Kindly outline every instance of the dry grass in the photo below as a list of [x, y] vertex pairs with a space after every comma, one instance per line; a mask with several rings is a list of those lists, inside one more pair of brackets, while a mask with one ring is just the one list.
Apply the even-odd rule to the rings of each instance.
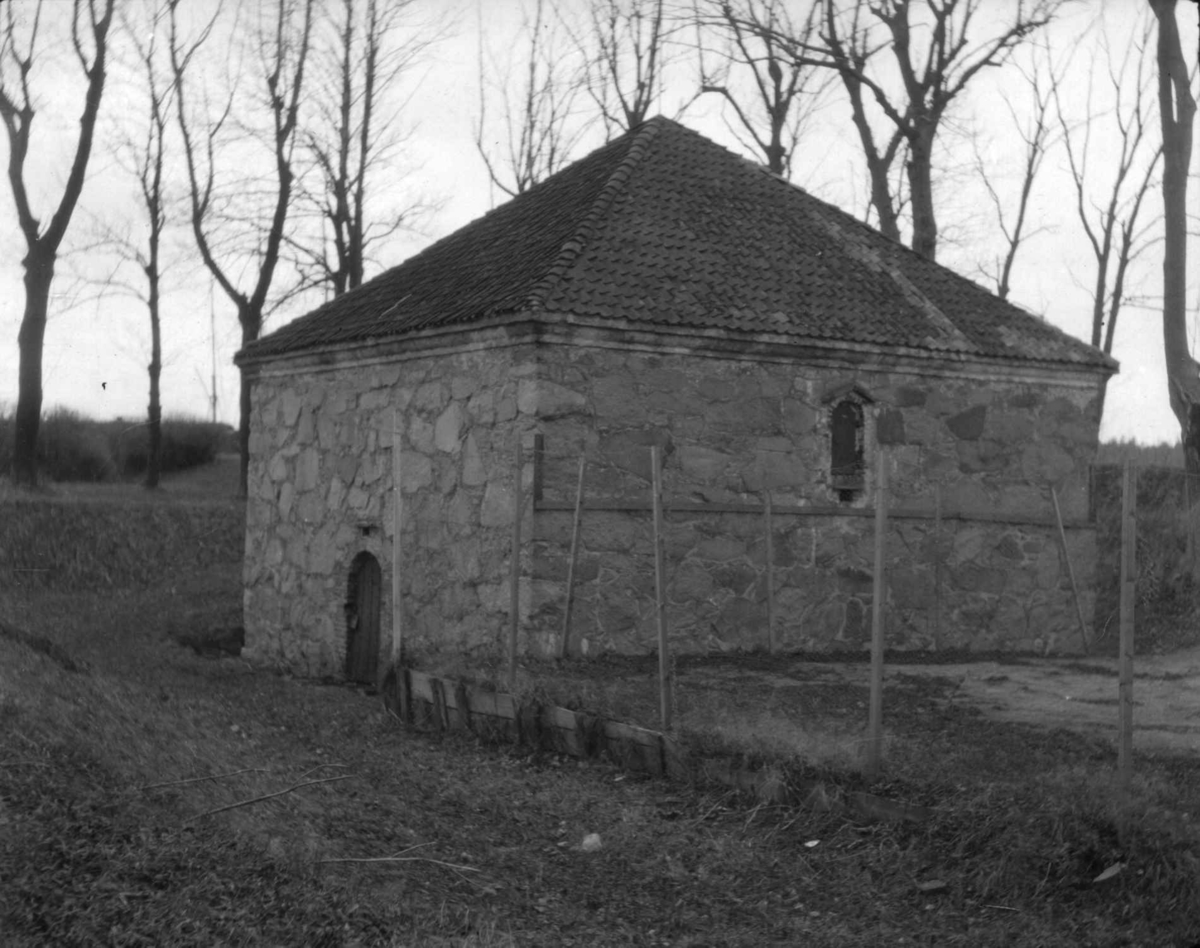
[[[934, 686], [899, 676], [892, 682], [888, 778], [875, 791], [937, 808], [927, 824], [863, 824], [832, 812], [761, 805], [711, 790], [639, 780], [608, 767], [402, 731], [360, 692], [256, 672], [235, 659], [207, 660], [174, 642], [237, 606], [240, 575], [233, 561], [197, 567], [173, 584], [80, 591], [38, 586], [0, 597], [0, 621], [23, 629], [25, 641], [0, 635], [0, 925], [5, 945], [230, 944], [506, 946], [547, 945], [961, 945], [1188, 945], [1200, 938], [1195, 760], [1140, 759], [1133, 841], [1123, 851], [1115, 838], [1110, 751], [1066, 733], [988, 723], [947, 702]], [[779, 707], [753, 712], [736, 687], [708, 695], [684, 687], [679, 704], [702, 752], [735, 754], [797, 780], [817, 774], [835, 791], [865, 786], [850, 760], [863, 694], [829, 689], [797, 718]], [[580, 666], [570, 682], [528, 672], [527, 690], [619, 706], [631, 717], [655, 712], [651, 670], [631, 662]], [[327, 862], [399, 854], [429, 861], [380, 863]], [[1099, 871], [1120, 861], [1128, 866], [1108, 883], [1092, 884]], [[604, 839], [600, 852], [584, 853], [578, 843], [592, 831]], [[925, 895], [917, 885], [945, 881], [945, 892]]]

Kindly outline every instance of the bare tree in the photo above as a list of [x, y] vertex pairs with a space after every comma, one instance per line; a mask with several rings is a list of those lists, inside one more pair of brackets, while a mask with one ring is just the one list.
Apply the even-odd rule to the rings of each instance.
[[[218, 116], [194, 104], [187, 91], [188, 64], [212, 37], [219, 10], [191, 43], [185, 43], [180, 34], [180, 0], [167, 0], [170, 11], [170, 58], [175, 88], [176, 113], [187, 171], [192, 232], [203, 263], [237, 311], [243, 346], [259, 337], [281, 257], [285, 226], [294, 195], [296, 152], [300, 132], [299, 119], [313, 20], [313, 0], [276, 0], [253, 7], [259, 18], [249, 33], [253, 47], [249, 57], [255, 61], [255, 97], [242, 96], [237, 76], [227, 77], [231, 86]], [[246, 492], [249, 444], [250, 390], [243, 372], [239, 400], [240, 487]], [[270, 170], [265, 176], [257, 173], [256, 166], [269, 164]], [[236, 140], [228, 140], [230, 125], [237, 126]], [[269, 120], [265, 127], [254, 120], [260, 115]], [[248, 155], [246, 146], [261, 148]]]
[[[395, 99], [400, 85], [413, 72], [425, 50], [440, 37], [438, 28], [408, 31], [414, 0], [331, 0], [321, 21], [331, 29], [325, 43], [314, 44], [312, 95], [313, 117], [304, 127], [304, 147], [314, 166], [319, 187], [300, 186], [305, 203], [314, 209], [321, 228], [317, 237], [309, 239], [300, 236], [287, 238], [305, 286], [328, 286], [336, 296], [362, 284], [371, 246], [409, 225], [432, 205], [417, 198], [401, 205], [393, 196], [401, 190], [394, 185], [404, 136]], [[372, 187], [383, 173], [390, 174], [388, 188]]]
[[[516, 80], [509, 69], [500, 70], [496, 57], [485, 53], [481, 23], [478, 55], [480, 106], [475, 128], [475, 143], [493, 185], [510, 196], [518, 195], [566, 165], [586, 128], [579, 120], [578, 100], [585, 87], [584, 73], [572, 63], [573, 57], [560, 41], [556, 23], [548, 14], [546, 0], [535, 0], [533, 15], [525, 17], [521, 33], [522, 41], [527, 43], [527, 53], [520, 57], [504, 56], [504, 62], [519, 61], [524, 74]], [[490, 146], [495, 131], [489, 117], [489, 101], [499, 98], [500, 142]]]
[[572, 35], [587, 60], [586, 89], [603, 119], [607, 138], [611, 139], [643, 123], [654, 105], [661, 97], [669, 26], [665, 18], [664, 0], [592, 0], [589, 6], [590, 22], [585, 32], [572, 29]]
[[82, 191], [106, 78], [109, 33], [115, 0], [74, 0], [71, 15], [71, 45], [86, 81], [86, 92], [74, 154], [58, 204], [45, 227], [34, 212], [26, 178], [26, 168], [33, 125], [37, 109], [30, 79], [35, 60], [43, 6], [39, 0], [23, 41], [13, 3], [6, 4], [0, 46], [0, 116], [9, 140], [8, 178], [26, 250], [24, 260], [25, 307], [18, 336], [19, 371], [12, 474], [15, 484], [36, 485], [36, 447], [42, 403], [42, 360], [50, 294], [59, 250]]
[[[1105, 41], [1105, 67], [1113, 105], [1099, 115], [1092, 108], [1095, 62], [1089, 79], [1086, 112], [1076, 124], [1068, 122], [1057, 84], [1052, 89], [1075, 193], [1077, 214], [1095, 259], [1091, 344], [1111, 355], [1118, 318], [1128, 295], [1127, 279], [1130, 265], [1149, 245], [1148, 232], [1157, 221], [1140, 220], [1143, 202], [1150, 190], [1162, 153], [1162, 145], [1150, 142], [1149, 87], [1152, 79], [1148, 54], [1150, 40], [1148, 27], [1129, 38], [1118, 62], [1114, 64], [1112, 50]], [[1101, 141], [1102, 153], [1117, 156], [1111, 178], [1096, 190], [1094, 169], [1090, 169], [1093, 139]], [[1102, 389], [1101, 410], [1105, 393]]]
[[[173, 85], [164, 78], [162, 43], [167, 8], [157, 0], [141, 5], [146, 17], [137, 16], [128, 5], [120, 10], [121, 33], [135, 55], [133, 85], [141, 90], [144, 127], [124, 113], [115, 123], [114, 158], [138, 182], [139, 215], [144, 215], [145, 233], [143, 240], [131, 237], [128, 228], [123, 231], [107, 221], [97, 221], [98, 249], [117, 258], [115, 271], [104, 276], [105, 290], [122, 290], [147, 306], [151, 333], [151, 358], [148, 366], [149, 394], [147, 422], [149, 447], [144, 485], [149, 489], [157, 488], [161, 473], [162, 446], [160, 381], [162, 368], [161, 285], [165, 270], [163, 240], [167, 225], [166, 165], [169, 118]], [[135, 266], [145, 280], [129, 281], [118, 275], [124, 264]]]
[[[811, 45], [791, 44], [793, 60], [835, 69], [845, 87], [869, 172], [872, 203], [884, 235], [900, 240], [900, 220], [891, 169], [904, 146], [908, 149], [905, 171], [911, 205], [912, 249], [932, 260], [937, 255], [938, 233], [933, 180], [934, 144], [949, 109], [983, 68], [1003, 65], [1021, 42], [1049, 23], [1063, 0], [1020, 0], [1003, 6], [1004, 22], [980, 42], [971, 43], [967, 36], [984, 25], [975, 21], [982, 10], [994, 11], [996, 6], [981, 0], [823, 0], [821, 42]], [[881, 114], [890, 130], [877, 140], [872, 114]], [[889, 67], [899, 75], [899, 84], [886, 79]], [[884, 51], [890, 51], [890, 62], [885, 64]]]
[[1164, 204], [1163, 331], [1171, 408], [1179, 421], [1187, 471], [1200, 474], [1200, 368], [1191, 357], [1188, 345], [1186, 317], [1186, 278], [1187, 232], [1186, 205], [1188, 167], [1191, 159], [1193, 130], [1196, 103], [1175, 17], [1175, 0], [1149, 0], [1158, 24], [1157, 52], [1159, 105], [1164, 163], [1162, 186]]
[[996, 262], [994, 270], [980, 268], [995, 281], [999, 298], [1008, 299], [1013, 269], [1022, 242], [1046, 228], [1039, 227], [1027, 231], [1027, 218], [1030, 198], [1045, 157], [1053, 142], [1050, 108], [1054, 93], [1062, 79], [1062, 71], [1057, 73], [1049, 62], [1044, 69], [1041, 60], [1035, 60], [1029, 69], [1021, 70], [1029, 95], [1029, 101], [1017, 107], [1006, 93], [1003, 97], [1013, 126], [1023, 145], [1020, 184], [1014, 208], [1006, 211], [1007, 203], [998, 192], [996, 176], [988, 167], [979, 149], [977, 140], [973, 139], [976, 171], [985, 188], [994, 209], [998, 228], [1004, 239], [1004, 254]]
[[[787, 49], [809, 49], [815, 41], [816, 7], [812, 6], [803, 21], [795, 23], [781, 0], [709, 0], [697, 13], [698, 26], [724, 38], [726, 48], [718, 54], [725, 62], [711, 73], [704, 65], [704, 48], [700, 49], [701, 93], [719, 94], [732, 109], [741, 128], [730, 130], [744, 146], [760, 154], [771, 172], [789, 178], [793, 156], [801, 131], [827, 86], [826, 75], [802, 60], [788, 55]], [[741, 93], [731, 81], [735, 66], [738, 73], [747, 74], [751, 93]], [[786, 49], [778, 37], [787, 37]]]

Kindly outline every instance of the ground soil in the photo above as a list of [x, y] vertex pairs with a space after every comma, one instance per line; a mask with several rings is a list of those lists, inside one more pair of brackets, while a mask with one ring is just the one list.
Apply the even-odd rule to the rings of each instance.
[[[1064, 731], [1082, 735], [1099, 745], [1115, 748], [1118, 731], [1118, 661], [1106, 658], [991, 657], [973, 662], [890, 656], [885, 668], [884, 720], [887, 731], [926, 731], [946, 721], [977, 720], [1013, 723], [1045, 732]], [[684, 729], [729, 730], [744, 734], [771, 730], [773, 720], [810, 735], [800, 737], [798, 751], [803, 754], [814, 730], [841, 747], [844, 763], [859, 756], [867, 718], [870, 666], [865, 658], [826, 659], [810, 656], [730, 655], [680, 658], [674, 665], [673, 724]], [[1200, 647], [1172, 654], [1135, 658], [1134, 690], [1134, 747], [1145, 754], [1200, 755]], [[661, 728], [656, 659], [652, 656], [551, 665], [529, 664], [525, 687], [543, 691], [548, 700], [599, 712], [650, 728]]]
[[[1088, 736], [1116, 742], [1118, 726], [1118, 660], [1105, 658], [1013, 658], [953, 663], [889, 662], [885, 679], [901, 690], [906, 678], [926, 678], [947, 702], [975, 708], [987, 719], [1075, 731]], [[1134, 745], [1148, 751], [1200, 754], [1200, 647], [1172, 654], [1135, 658], [1134, 695]], [[725, 663], [685, 663], [680, 678], [682, 688], [729, 690], [735, 684], [749, 685], [752, 680], [769, 707], [803, 700], [798, 689], [808, 689], [812, 698], [828, 705], [832, 695], [860, 694], [869, 687], [870, 666], [864, 661], [834, 662], [778, 661], [772, 669], [761, 660], [739, 667]]]
[[[1198, 760], [1172, 751], [1140, 761], [1135, 833], [1122, 845], [1110, 809], [1111, 740], [1116, 681], [1111, 661], [1010, 659], [943, 665], [888, 664], [885, 704], [890, 740], [885, 776], [870, 791], [934, 808], [928, 823], [872, 822], [817, 807], [775, 807], [712, 787], [645, 780], [601, 761], [582, 762], [398, 726], [376, 697], [342, 685], [294, 680], [197, 647], [239, 602], [240, 566], [235, 560], [150, 588], [10, 591], [1, 597], [0, 633], [0, 944], [95, 944], [407, 946], [714, 945], [1193, 945], [1200, 936]], [[772, 715], [796, 733], [854, 745], [866, 720], [868, 668], [864, 662], [747, 655], [676, 662], [679, 719], [744, 720], [752, 737]], [[655, 726], [657, 665], [652, 657], [525, 668], [524, 688], [611, 707], [615, 717]], [[1197, 655], [1141, 661], [1136, 689], [1140, 744], [1175, 731], [1151, 723], [1195, 725]], [[863, 783], [852, 767], [816, 775], [851, 790]]]
[[[986, 717], [996, 720], [1065, 728], [1087, 735], [1116, 741], [1118, 708], [1118, 661], [1104, 658], [1069, 659], [1019, 659], [948, 665], [914, 665], [897, 668], [905, 674], [933, 676], [955, 682], [959, 698], [979, 708]], [[1200, 647], [1181, 652], [1134, 659], [1134, 745], [1148, 751], [1200, 754]], [[862, 678], [863, 669], [842, 666], [849, 679]]]

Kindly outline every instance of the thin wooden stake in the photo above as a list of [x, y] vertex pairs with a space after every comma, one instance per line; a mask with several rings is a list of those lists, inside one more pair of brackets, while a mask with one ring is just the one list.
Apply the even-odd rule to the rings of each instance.
[[523, 507], [522, 485], [523, 473], [523, 448], [520, 434], [518, 433], [515, 446], [513, 500], [514, 507], [513, 512], [510, 569], [510, 622], [508, 642], [508, 674], [510, 690], [516, 692], [518, 630], [519, 628], [519, 594], [521, 539], [521, 526]]
[[656, 587], [656, 608], [659, 661], [660, 711], [662, 731], [667, 731], [671, 728], [672, 706], [671, 685], [669, 671], [668, 634], [666, 603], [666, 582], [663, 538], [662, 477], [659, 448], [653, 445], [650, 449], [651, 459], [653, 519], [653, 533]]
[[403, 658], [402, 619], [402, 607], [400, 587], [401, 557], [402, 494], [401, 485], [401, 445], [399, 429], [399, 410], [393, 410], [393, 436], [392, 449], [393, 471], [393, 533], [391, 574], [392, 584], [392, 635], [391, 664], [393, 668], [401, 663]]
[[874, 574], [873, 586], [869, 729], [866, 753], [866, 774], [871, 778], [877, 777], [880, 771], [882, 751], [882, 690], [885, 636], [884, 619], [884, 599], [886, 595], [885, 570], [885, 556], [887, 521], [887, 465], [884, 446], [876, 444], [877, 472], [876, 484]]
[[566, 598], [558, 657], [563, 660], [569, 655], [570, 645], [570, 626], [573, 608], [573, 593], [575, 572], [577, 563], [581, 518], [583, 503], [586, 456], [581, 454], [579, 459], [576, 496], [573, 518], [566, 591]]
[[1091, 646], [1090, 637], [1084, 617], [1072, 562], [1069, 553], [1061, 511], [1055, 488], [1051, 486], [1050, 491], [1053, 503], [1060, 543], [1066, 567], [1076, 613], [1085, 652], [1090, 654]]
[[1197, 577], [1196, 564], [1195, 533], [1195, 521], [1190, 498], [1190, 481], [1191, 475], [1185, 471], [1183, 477], [1183, 484], [1186, 530], [1185, 553], [1185, 559], [1188, 569], [1188, 575], [1193, 578]]
[[170, 781], [141, 786], [135, 789], [142, 791], [166, 787], [220, 779], [251, 772], [267, 772], [262, 768], [245, 768], [236, 771], [205, 776]]
[[1132, 775], [1133, 724], [1133, 661], [1135, 618], [1136, 582], [1136, 469], [1126, 460], [1124, 468], [1122, 507], [1122, 534], [1120, 600], [1119, 685], [1118, 779], [1120, 808], [1119, 833], [1121, 845], [1126, 843]]
[[328, 858], [317, 861], [322, 864], [345, 863], [389, 863], [420, 862], [429, 863], [460, 872], [480, 872], [479, 868], [463, 865], [453, 864], [426, 857], [391, 856], [389, 857], [350, 857]]
[[770, 492], [766, 490], [764, 499], [765, 536], [766, 542], [766, 567], [765, 571], [766, 589], [768, 646], [770, 653], [775, 654], [778, 648], [775, 627], [774, 578], [774, 555], [772, 502]]
[[940, 483], [934, 484], [935, 498], [934, 545], [933, 551], [934, 569], [934, 600], [933, 639], [935, 648], [940, 648], [940, 642], [942, 549], [942, 492]]
[[343, 780], [355, 775], [348, 774], [298, 783], [294, 785], [279, 791], [208, 810], [186, 820], [184, 824], [193, 822], [204, 817], [269, 800], [308, 786]]

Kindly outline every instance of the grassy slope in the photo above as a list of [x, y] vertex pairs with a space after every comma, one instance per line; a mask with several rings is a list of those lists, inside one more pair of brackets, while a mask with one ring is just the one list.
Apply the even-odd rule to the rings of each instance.
[[[892, 792], [938, 805], [940, 815], [925, 825], [856, 825], [830, 813], [756, 806], [700, 790], [637, 780], [607, 768], [405, 732], [358, 692], [253, 671], [237, 660], [204, 660], [171, 641], [238, 599], [237, 564], [215, 565], [161, 587], [91, 592], [38, 589], [0, 597], [0, 620], [55, 641], [88, 668], [75, 674], [33, 649], [0, 635], [0, 944], [613, 945], [810, 945], [1193, 944], [1200, 935], [1194, 762], [1156, 761], [1140, 768], [1137, 830], [1127, 870], [1100, 887], [1089, 880], [1118, 856], [1106, 786], [1110, 763], [1078, 739], [950, 718], [932, 696], [912, 691], [913, 739]], [[209, 810], [328, 776], [346, 777], [210, 816]], [[416, 861], [371, 864], [321, 861], [397, 854]], [[578, 843], [587, 832], [600, 832], [605, 847], [585, 854]], [[945, 880], [947, 895], [922, 895], [916, 881]]]

